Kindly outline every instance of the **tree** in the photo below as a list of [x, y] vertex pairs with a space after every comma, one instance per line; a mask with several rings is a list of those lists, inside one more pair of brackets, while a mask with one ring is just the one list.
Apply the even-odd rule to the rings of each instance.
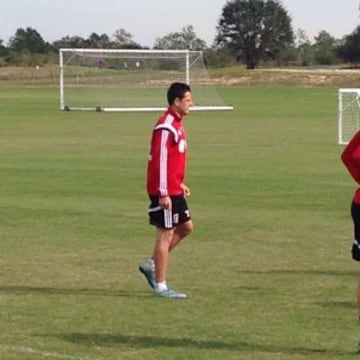
[[184, 45], [188, 47], [186, 48], [189, 50], [204, 50], [207, 46], [205, 41], [199, 38], [198, 38], [193, 26], [192, 25], [188, 25], [188, 26], [182, 28], [181, 35], [184, 42]]
[[293, 43], [294, 37], [291, 25], [291, 20], [287, 12], [277, 0], [233, 0], [228, 2], [224, 7], [217, 28], [218, 32], [215, 41], [218, 45], [231, 48], [236, 55], [238, 59], [244, 61], [248, 69], [253, 69], [258, 65], [261, 60], [265, 60], [271, 59], [281, 63], [283, 55]]
[[116, 31], [113, 36], [114, 40], [114, 47], [126, 49], [126, 48], [130, 49], [134, 49], [141, 48], [141, 46], [133, 40], [133, 35], [125, 30], [125, 29], [121, 28], [117, 30]]
[[11, 38], [9, 42], [9, 46], [10, 50], [19, 53], [25, 51], [29, 52], [30, 54], [41, 53], [45, 53], [49, 51], [50, 45], [44, 41], [40, 34], [34, 29], [29, 27], [25, 29], [21, 28], [17, 29], [15, 35]]
[[234, 65], [235, 61], [233, 54], [231, 53], [229, 49], [221, 48], [217, 48], [213, 46], [213, 47], [205, 49], [203, 55], [204, 53], [204, 61], [206, 66], [209, 67], [224, 67]]
[[3, 45], [3, 41], [0, 37], [0, 57], [3, 57], [7, 55], [8, 51], [8, 49]]
[[108, 35], [105, 34], [99, 35], [95, 33], [92, 33], [86, 41], [85, 39], [86, 47], [93, 48], [111, 48], [112, 46], [111, 42], [108, 36]]
[[353, 64], [358, 64], [360, 61], [360, 26], [359, 26], [349, 35], [345, 36], [343, 40], [341, 45], [339, 45], [337, 50], [338, 56], [346, 62], [349, 62]]
[[170, 49], [187, 50], [185, 49], [192, 50], [203, 50], [207, 47], [205, 41], [197, 37], [197, 36], [192, 25], [187, 26], [182, 28], [182, 32], [172, 32], [161, 38], [156, 38], [154, 45], [154, 49]]
[[57, 40], [53, 43], [53, 47], [58, 50], [61, 48], [83, 48], [87, 47], [87, 45], [86, 40], [79, 36], [71, 36], [67, 35], [59, 40]]
[[301, 29], [298, 29], [296, 35], [297, 57], [297, 61], [300, 65], [305, 66], [311, 65], [314, 61], [314, 49], [305, 31]]
[[315, 61], [319, 64], [324, 65], [332, 65], [338, 62], [336, 54], [336, 39], [324, 30], [319, 32], [318, 36], [315, 37], [314, 50]]

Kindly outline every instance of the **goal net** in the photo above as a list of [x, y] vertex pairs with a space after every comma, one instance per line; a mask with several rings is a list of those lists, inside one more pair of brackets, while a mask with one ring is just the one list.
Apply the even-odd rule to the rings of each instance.
[[348, 143], [356, 132], [360, 130], [360, 89], [342, 88], [338, 92], [338, 143], [344, 145]]
[[218, 94], [213, 83], [209, 77], [201, 51], [175, 50], [135, 50], [113, 49], [60, 49], [59, 55], [60, 75], [60, 110], [129, 111], [156, 111], [166, 109], [168, 105], [166, 99], [166, 90], [173, 81], [187, 82], [191, 87], [194, 103], [193, 110], [233, 110], [232, 106], [227, 105]]

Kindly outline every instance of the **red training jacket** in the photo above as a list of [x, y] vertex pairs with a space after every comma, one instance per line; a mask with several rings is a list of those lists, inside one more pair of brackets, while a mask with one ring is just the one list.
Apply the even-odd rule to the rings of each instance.
[[186, 153], [187, 147], [185, 131], [180, 117], [169, 108], [158, 120], [153, 129], [147, 169], [147, 191], [149, 195], [156, 196], [181, 195], [183, 192], [181, 185], [184, 181], [186, 165]]
[[[344, 164], [348, 170], [350, 174], [359, 186], [360, 184], [360, 130], [354, 136], [349, 143], [345, 148], [342, 153], [341, 158]], [[353, 199], [354, 203], [360, 204], [360, 187], [358, 186], [354, 194]]]

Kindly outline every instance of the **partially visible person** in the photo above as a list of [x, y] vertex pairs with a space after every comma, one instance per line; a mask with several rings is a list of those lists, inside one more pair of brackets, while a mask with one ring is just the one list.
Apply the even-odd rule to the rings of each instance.
[[[352, 244], [351, 251], [352, 259], [356, 261], [360, 261], [360, 130], [353, 137], [343, 151], [341, 157], [342, 161], [350, 174], [355, 181], [357, 185], [356, 189], [353, 195], [351, 203], [351, 216], [353, 221], [354, 235], [354, 239]], [[360, 277], [357, 286], [357, 304], [359, 320], [360, 322]], [[360, 352], [360, 342], [358, 345], [358, 352]]]
[[185, 177], [187, 148], [186, 135], [183, 125], [183, 117], [189, 114], [190, 108], [193, 104], [190, 86], [179, 81], [171, 84], [167, 92], [168, 108], [158, 120], [153, 128], [147, 170], [147, 192], [150, 199], [150, 206], [148, 211], [150, 224], [156, 226], [156, 237], [152, 257], [139, 265], [139, 270], [145, 277], [154, 292], [155, 296], [168, 298], [185, 299], [187, 295], [169, 288], [167, 282], [169, 254], [181, 241], [185, 237], [190, 234], [193, 229], [193, 224], [185, 196], [190, 196], [190, 189], [184, 182]]

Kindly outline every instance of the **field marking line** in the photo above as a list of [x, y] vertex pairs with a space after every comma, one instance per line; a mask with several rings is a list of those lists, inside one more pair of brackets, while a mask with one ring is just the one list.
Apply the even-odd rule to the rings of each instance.
[[7, 351], [19, 352], [21, 353], [39, 355], [45, 357], [58, 359], [69, 360], [100, 360], [100, 358], [93, 358], [86, 356], [85, 357], [68, 355], [55, 352], [49, 352], [38, 349], [31, 347], [20, 346], [6, 345], [1, 345], [0, 343], [0, 352]]

